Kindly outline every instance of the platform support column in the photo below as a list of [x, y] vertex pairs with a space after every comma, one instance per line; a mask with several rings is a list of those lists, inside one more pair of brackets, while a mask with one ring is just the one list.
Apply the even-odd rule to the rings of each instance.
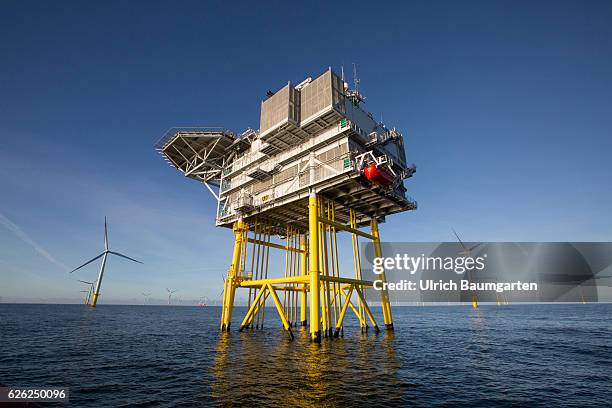
[[[300, 325], [303, 327], [307, 325], [307, 292], [304, 284], [300, 293]], [[307, 275], [307, 266], [308, 268], [307, 259], [307, 251], [306, 238], [302, 235], [300, 246], [301, 254], [300, 252], [301, 271], [301, 275]]]
[[231, 265], [225, 282], [223, 298], [223, 302], [221, 326], [221, 331], [229, 331], [231, 323], [234, 299], [237, 285], [237, 279], [238, 271], [240, 266], [241, 254], [243, 246], [244, 233], [247, 227], [247, 225], [241, 220], [234, 223], [233, 228], [235, 239]]
[[319, 232], [318, 209], [317, 197], [316, 193], [311, 192], [309, 198], [309, 243], [308, 247], [309, 253], [309, 265], [310, 283], [309, 287], [310, 293], [310, 327], [311, 341], [321, 343], [320, 318], [320, 303], [319, 250]]
[[[394, 330], [388, 290], [386, 288], [381, 290], [381, 302], [382, 308], [385, 327], [388, 330]], [[373, 237], [374, 255], [378, 258], [382, 257], [382, 252], [378, 227], [378, 221], [373, 217], [370, 224], [371, 228], [371, 234]], [[386, 279], [384, 271], [379, 275], [379, 279], [386, 283]]]

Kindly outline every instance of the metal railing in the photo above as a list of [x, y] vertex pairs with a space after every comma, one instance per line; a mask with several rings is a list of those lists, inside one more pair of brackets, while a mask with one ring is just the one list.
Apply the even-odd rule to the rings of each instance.
[[236, 134], [232, 131], [222, 127], [174, 127], [167, 130], [158, 140], [153, 146], [158, 150], [162, 150], [171, 140], [175, 138], [177, 134], [182, 133], [188, 134], [191, 133], [197, 134], [198, 133], [211, 134], [220, 133], [236, 138]]

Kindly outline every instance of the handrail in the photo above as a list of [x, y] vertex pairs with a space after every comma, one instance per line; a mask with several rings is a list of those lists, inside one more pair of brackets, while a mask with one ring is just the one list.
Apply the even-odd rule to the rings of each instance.
[[232, 137], [237, 138], [236, 134], [232, 131], [222, 127], [174, 127], [167, 130], [158, 140], [153, 146], [158, 150], [162, 150], [167, 144], [171, 140], [179, 133], [222, 133]]

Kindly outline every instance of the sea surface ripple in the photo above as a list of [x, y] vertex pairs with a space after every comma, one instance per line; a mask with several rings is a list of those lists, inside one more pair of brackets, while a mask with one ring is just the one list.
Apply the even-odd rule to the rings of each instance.
[[[221, 406], [429, 406], [483, 407], [610, 406], [612, 396], [612, 304], [572, 305], [533, 305], [483, 306], [476, 311], [467, 306], [437, 306], [393, 308], [396, 331], [361, 334], [355, 320], [348, 320], [343, 339], [325, 340], [319, 345], [310, 343], [307, 331], [295, 328], [296, 341], [289, 341], [272, 309], [267, 309], [265, 329], [237, 332], [237, 320], [230, 333], [219, 333], [218, 328], [220, 307], [101, 306], [93, 310], [81, 305], [34, 305], [0, 304], [0, 384], [22, 387], [70, 387], [70, 405], [80, 407], [174, 407]], [[236, 320], [244, 315], [244, 308], [236, 308]]]

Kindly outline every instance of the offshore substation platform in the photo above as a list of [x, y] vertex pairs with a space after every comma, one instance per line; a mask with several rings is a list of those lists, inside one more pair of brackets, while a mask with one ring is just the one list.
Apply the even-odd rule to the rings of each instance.
[[[417, 203], [407, 196], [403, 181], [413, 175], [417, 168], [407, 165], [402, 134], [394, 128], [388, 128], [363, 109], [364, 98], [359, 92], [356, 78], [353, 89], [330, 69], [315, 79], [308, 78], [295, 86], [290, 82], [276, 92], [268, 91], [266, 100], [261, 101], [260, 131], [249, 129], [239, 134], [221, 128], [172, 128], [160, 139], [155, 147], [169, 163], [187, 176], [204, 184], [217, 201], [216, 225], [233, 229], [235, 240], [231, 264], [224, 283], [221, 330], [230, 330], [236, 289], [248, 289], [248, 310], [239, 329], [263, 327], [267, 302], [270, 297], [284, 326], [293, 339], [292, 326], [309, 324], [311, 340], [320, 342], [322, 336], [336, 337], [343, 332], [343, 322], [348, 309], [355, 313], [363, 331], [368, 329], [368, 319], [376, 333], [379, 328], [364, 295], [364, 288], [371, 287], [373, 282], [362, 279], [359, 238], [372, 239], [375, 256], [382, 256], [378, 225], [387, 215], [415, 209]], [[341, 230], [351, 235], [354, 276], [350, 277], [340, 271], [337, 235]], [[388, 292], [380, 291], [385, 328], [393, 330], [393, 322]], [[285, 257], [284, 271], [269, 271], [271, 249], [282, 251]], [[369, 225], [369, 232], [361, 230]]]

